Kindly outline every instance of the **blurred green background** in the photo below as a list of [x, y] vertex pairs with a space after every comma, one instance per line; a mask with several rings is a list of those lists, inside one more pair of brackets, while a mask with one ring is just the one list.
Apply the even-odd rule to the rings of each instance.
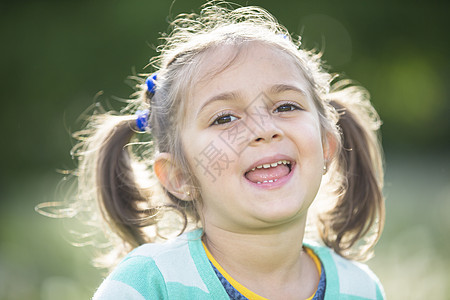
[[[59, 220], [46, 218], [34, 212], [34, 206], [41, 202], [62, 200], [63, 194], [55, 194], [56, 187], [63, 176], [57, 174], [56, 169], [74, 169], [69, 153], [73, 142], [69, 135], [81, 127], [77, 119], [95, 100], [98, 92], [104, 92], [99, 100], [114, 107], [121, 105], [114, 97], [125, 98], [133, 91], [126, 82], [127, 76], [141, 72], [154, 52], [159, 32], [166, 32], [168, 19], [181, 12], [197, 10], [204, 1], [104, 0], [50, 1], [3, 1], [0, 5], [1, 127], [6, 129], [2, 132], [0, 194], [0, 299], [88, 299], [101, 281], [101, 272], [88, 265], [91, 249], [71, 247], [69, 229]], [[384, 122], [382, 132], [386, 155], [386, 192], [387, 218], [385, 232], [377, 248], [376, 256], [369, 263], [382, 280], [389, 299], [450, 299], [450, 217], [450, 99], [449, 20], [450, 2], [437, 0], [421, 1], [294, 0], [254, 1], [234, 1], [240, 4], [259, 5], [269, 10], [292, 32], [304, 35], [303, 42], [308, 47], [325, 48], [324, 57], [335, 70], [359, 82], [370, 91], [374, 103]]]

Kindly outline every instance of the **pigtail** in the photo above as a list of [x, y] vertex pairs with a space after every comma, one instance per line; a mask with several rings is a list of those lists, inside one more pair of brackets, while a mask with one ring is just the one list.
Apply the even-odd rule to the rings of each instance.
[[127, 145], [130, 141], [131, 137], [135, 134], [134, 123], [134, 118], [130, 120], [126, 118], [114, 117], [115, 120], [109, 124], [109, 128], [110, 134], [106, 135], [99, 148], [96, 169], [96, 178], [98, 190], [98, 198], [101, 212], [103, 216], [120, 238], [132, 247], [135, 247], [148, 241], [145, 234], [141, 229], [153, 221], [147, 217], [155, 214], [155, 210], [147, 207], [148, 200], [136, 183], [135, 176], [131, 164], [131, 160]]
[[[342, 140], [342, 148], [339, 152], [334, 168], [336, 172], [330, 175], [330, 180], [339, 182], [334, 192], [337, 196], [337, 202], [333, 209], [320, 217], [322, 224], [320, 234], [326, 245], [334, 249], [337, 253], [351, 258], [364, 260], [368, 258], [372, 249], [380, 237], [383, 227], [385, 210], [382, 192], [383, 182], [383, 176], [382, 153], [378, 134], [378, 130], [381, 123], [376, 112], [370, 103], [367, 91], [360, 87], [354, 86], [345, 82], [335, 84], [330, 95], [330, 105], [335, 109], [339, 116], [337, 126], [340, 131]], [[350, 251], [354, 245], [357, 251]], [[362, 239], [366, 241], [362, 243], [357, 243]]]
[[[97, 256], [95, 264], [102, 267], [110, 267], [116, 263], [118, 259], [135, 247], [144, 243], [153, 241], [153, 237], [145, 229], [156, 223], [157, 212], [161, 205], [155, 205], [154, 190], [151, 184], [148, 162], [150, 158], [140, 162], [132, 148], [134, 144], [134, 138], [138, 132], [136, 125], [136, 116], [132, 115], [121, 116], [110, 113], [95, 114], [90, 120], [87, 127], [73, 136], [81, 142], [72, 150], [74, 156], [78, 158], [77, 182], [78, 188], [77, 199], [79, 215], [83, 211], [89, 212], [91, 219], [82, 223], [97, 224], [97, 234], [106, 237], [107, 241], [106, 245], [102, 245], [103, 250]], [[149, 154], [150, 143], [138, 143], [141, 148], [147, 149], [145, 154]], [[98, 228], [98, 224], [103, 224], [107, 226]]]

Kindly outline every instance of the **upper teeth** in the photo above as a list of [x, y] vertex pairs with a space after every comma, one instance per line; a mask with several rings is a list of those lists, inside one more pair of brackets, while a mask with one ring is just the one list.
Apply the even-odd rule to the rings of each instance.
[[253, 171], [257, 169], [266, 168], [275, 167], [281, 164], [287, 165], [285, 164], [291, 164], [291, 162], [287, 160], [280, 160], [280, 161], [269, 164], [265, 164], [259, 165], [250, 170]]

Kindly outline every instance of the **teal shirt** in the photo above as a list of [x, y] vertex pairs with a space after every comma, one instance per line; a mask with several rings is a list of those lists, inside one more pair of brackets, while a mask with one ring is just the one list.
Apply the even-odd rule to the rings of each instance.
[[[118, 299], [143, 300], [152, 299], [219, 299], [229, 300], [228, 295], [216, 275], [207, 257], [201, 242], [202, 230], [199, 229], [188, 233], [162, 244], [145, 244], [137, 248], [127, 255], [124, 259], [104, 281], [100, 286], [94, 296], [93, 300]], [[322, 262], [326, 276], [325, 300], [345, 299], [350, 300], [373, 300], [384, 299], [384, 292], [378, 279], [366, 265], [345, 259], [338, 255], [328, 248], [312, 243], [305, 243], [306, 246], [312, 249]]]

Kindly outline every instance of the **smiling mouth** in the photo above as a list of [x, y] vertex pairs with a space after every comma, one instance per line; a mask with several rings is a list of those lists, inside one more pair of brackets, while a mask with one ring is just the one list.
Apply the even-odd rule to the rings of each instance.
[[288, 160], [280, 160], [272, 163], [262, 164], [255, 167], [245, 173], [244, 176], [250, 181], [257, 184], [270, 183], [275, 182], [281, 178], [285, 177], [285, 176], [289, 175], [292, 169], [292, 162]]

